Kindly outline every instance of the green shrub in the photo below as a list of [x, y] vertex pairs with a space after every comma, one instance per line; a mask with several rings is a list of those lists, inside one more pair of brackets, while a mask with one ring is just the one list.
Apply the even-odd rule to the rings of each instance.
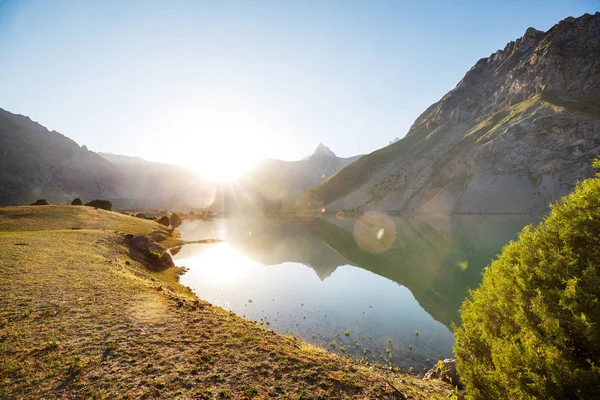
[[43, 205], [49, 205], [50, 203], [45, 199], [39, 199], [35, 202], [31, 204], [32, 206]]
[[95, 199], [85, 204], [85, 206], [99, 208], [110, 211], [112, 210], [112, 204], [109, 200], [105, 200]]
[[148, 252], [149, 255], [153, 258], [157, 260], [161, 260], [163, 256], [163, 253], [160, 252], [155, 250], [149, 249]]
[[594, 398], [600, 393], [600, 369], [597, 364], [600, 360], [600, 174], [579, 184], [571, 194], [552, 207], [551, 212], [538, 227], [528, 226], [520, 233], [518, 241], [509, 243], [498, 258], [484, 271], [482, 285], [470, 295], [461, 308], [462, 326], [455, 330], [457, 367], [470, 399], [521, 398], [537, 398], [541, 399]]
[[83, 205], [83, 203], [81, 199], [79, 198], [75, 198], [71, 203], [71, 205], [79, 206]]

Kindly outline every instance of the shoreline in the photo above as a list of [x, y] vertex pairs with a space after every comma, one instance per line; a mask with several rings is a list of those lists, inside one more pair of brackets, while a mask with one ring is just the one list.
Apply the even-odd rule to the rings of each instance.
[[0, 397], [43, 397], [48, 398], [113, 396], [178, 398], [246, 398], [298, 396], [334, 398], [347, 397], [397, 398], [400, 394], [405, 397], [447, 398], [452, 391], [451, 386], [438, 381], [430, 381], [357, 363], [344, 357], [337, 356], [302, 341], [266, 329], [201, 300], [179, 282], [176, 268], [153, 268], [140, 263], [124, 241], [126, 234], [145, 235], [167, 247], [180, 239], [170, 236], [156, 223], [102, 210], [67, 206], [46, 208], [14, 207], [1, 209], [5, 217], [0, 222], [0, 265], [8, 278], [0, 281], [0, 288], [6, 295], [0, 299], [0, 335], [4, 345], [0, 360], [6, 367], [1, 373]]

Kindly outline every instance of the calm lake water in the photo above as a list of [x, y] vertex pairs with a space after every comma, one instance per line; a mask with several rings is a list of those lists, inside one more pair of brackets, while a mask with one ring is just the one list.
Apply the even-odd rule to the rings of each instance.
[[185, 245], [175, 257], [175, 264], [191, 269], [180, 280], [203, 299], [277, 331], [289, 333], [333, 351], [397, 366], [418, 373], [431, 366], [437, 359], [452, 356], [453, 337], [450, 327], [452, 322], [459, 323], [458, 309], [469, 291], [480, 283], [481, 271], [509, 240], [515, 239], [523, 226], [532, 222], [531, 217], [520, 215], [484, 216], [435, 216], [402, 218], [376, 213], [369, 213], [358, 219], [329, 217], [300, 219], [232, 218], [209, 221], [185, 222], [180, 228], [184, 240], [223, 239], [222, 243]]

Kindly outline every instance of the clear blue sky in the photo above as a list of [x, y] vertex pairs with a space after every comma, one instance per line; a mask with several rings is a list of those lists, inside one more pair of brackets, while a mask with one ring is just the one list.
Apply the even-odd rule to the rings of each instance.
[[311, 153], [320, 141], [342, 157], [370, 152], [405, 134], [418, 115], [454, 87], [472, 65], [522, 35], [529, 26], [546, 30], [563, 18], [600, 10], [600, 1], [429, 1], [318, 0], [240, 1], [0, 1], [0, 108], [26, 115], [94, 150], [139, 156], [152, 160], [203, 166], [239, 159], [241, 165], [248, 161], [244, 154], [285, 159], [300, 159]]

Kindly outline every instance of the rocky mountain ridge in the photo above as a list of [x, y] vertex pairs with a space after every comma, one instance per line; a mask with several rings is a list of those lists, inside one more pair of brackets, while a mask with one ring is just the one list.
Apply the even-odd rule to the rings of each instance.
[[301, 161], [286, 161], [267, 159], [260, 163], [245, 177], [235, 182], [222, 184], [208, 180], [197, 173], [182, 166], [152, 162], [140, 158], [107, 153], [96, 153], [55, 131], [50, 131], [30, 118], [0, 109], [0, 205], [28, 204], [40, 198], [46, 198], [52, 203], [69, 203], [77, 196], [87, 201], [95, 198], [110, 199], [117, 208], [169, 208], [183, 211], [210, 206], [217, 212], [261, 214], [300, 192], [309, 188], [330, 176], [359, 157], [343, 158], [337, 157], [330, 149], [321, 143], [312, 155]]
[[70, 202], [74, 197], [97, 198], [119, 198], [123, 193], [123, 176], [116, 167], [84, 146], [80, 146], [69, 138], [55, 131], [50, 131], [28, 117], [11, 113], [0, 109], [0, 205], [28, 204], [39, 198], [47, 198], [57, 202]]
[[591, 160], [600, 153], [600, 13], [564, 19], [545, 33], [529, 27], [522, 38], [476, 63], [453, 90], [419, 116], [404, 138], [362, 158], [318, 186], [304, 193], [288, 205], [291, 210], [323, 208], [330, 210], [349, 209], [360, 211], [375, 209], [390, 212], [429, 213], [528, 213], [543, 212], [549, 202], [554, 201], [570, 191], [576, 182], [592, 175]]

